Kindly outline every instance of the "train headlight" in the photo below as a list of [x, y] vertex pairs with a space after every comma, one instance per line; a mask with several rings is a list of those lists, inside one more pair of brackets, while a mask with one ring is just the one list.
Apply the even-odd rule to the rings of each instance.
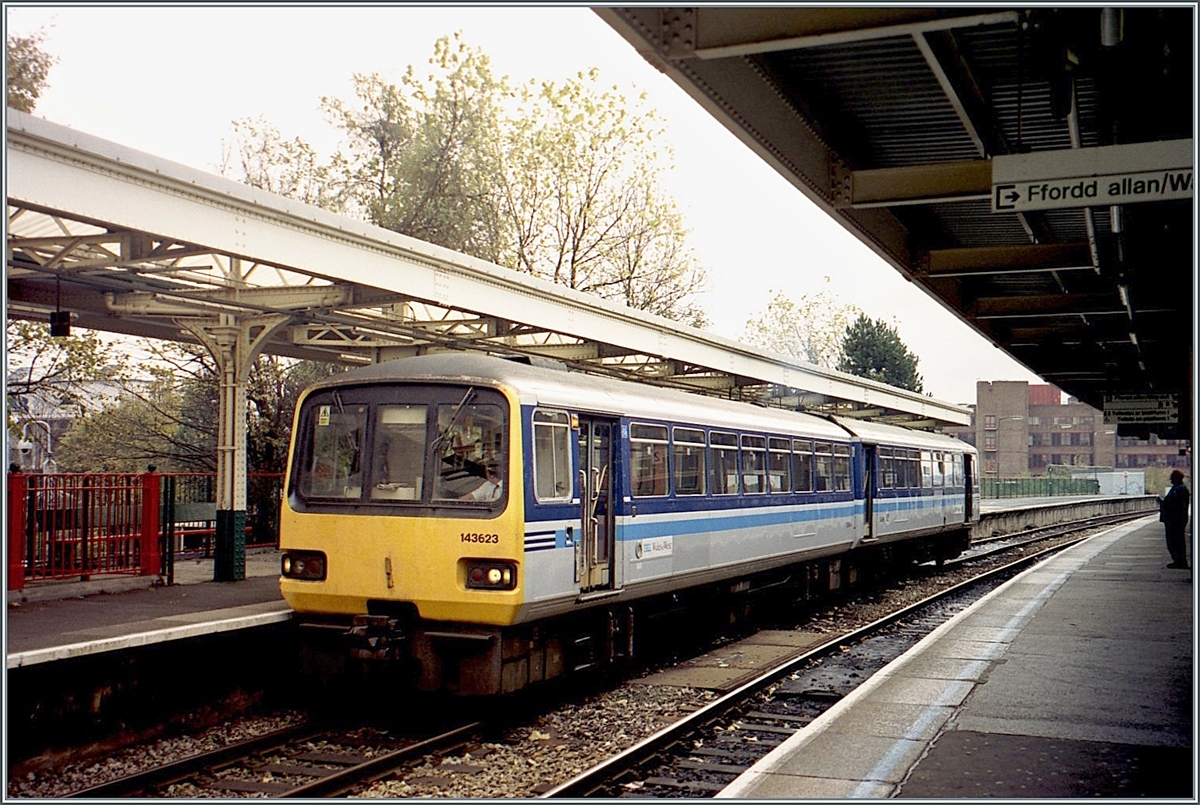
[[466, 585], [468, 589], [503, 590], [515, 590], [517, 578], [517, 570], [515, 564], [504, 562], [477, 560], [466, 560]]
[[289, 551], [281, 556], [281, 573], [285, 578], [317, 581], [326, 579], [327, 566], [326, 557], [323, 553], [314, 551]]

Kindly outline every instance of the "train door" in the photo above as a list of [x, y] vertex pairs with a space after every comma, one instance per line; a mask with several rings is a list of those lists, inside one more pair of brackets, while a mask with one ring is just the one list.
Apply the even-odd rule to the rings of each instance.
[[864, 476], [863, 480], [864, 508], [863, 541], [871, 541], [877, 538], [874, 519], [875, 500], [877, 493], [877, 459], [878, 451], [876, 445], [864, 445]]
[[965, 491], [965, 511], [964, 520], [968, 523], [972, 522], [974, 510], [975, 488], [975, 477], [974, 456], [966, 452], [963, 456]]
[[581, 592], [611, 589], [614, 585], [613, 560], [615, 539], [613, 486], [614, 464], [613, 436], [618, 426], [616, 421], [581, 415], [579, 433], [581, 525], [582, 538], [576, 546], [576, 570]]

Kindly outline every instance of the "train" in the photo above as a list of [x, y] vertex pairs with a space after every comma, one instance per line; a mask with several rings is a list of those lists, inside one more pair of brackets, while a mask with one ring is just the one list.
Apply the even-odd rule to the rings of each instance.
[[576, 670], [635, 657], [659, 618], [708, 601], [746, 601], [767, 589], [797, 596], [846, 587], [868, 565], [951, 559], [968, 546], [970, 526], [978, 520], [977, 453], [971, 445], [949, 436], [886, 424], [787, 410], [571, 370], [564, 364], [462, 352], [400, 358], [345, 372], [307, 388], [297, 403], [280, 526], [281, 590], [301, 631], [308, 670], [329, 675], [354, 667], [386, 668], [420, 689], [462, 696], [504, 695]]

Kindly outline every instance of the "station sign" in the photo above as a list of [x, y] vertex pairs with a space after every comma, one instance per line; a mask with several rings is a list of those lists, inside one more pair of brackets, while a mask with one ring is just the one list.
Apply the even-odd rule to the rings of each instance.
[[1111, 205], [1193, 198], [1193, 140], [1189, 139], [1037, 152], [992, 157], [992, 212], [1015, 212], [1048, 209]]
[[1178, 394], [1145, 395], [1135, 394], [1105, 395], [1103, 403], [1103, 424], [1131, 425], [1171, 423], [1179, 422]]

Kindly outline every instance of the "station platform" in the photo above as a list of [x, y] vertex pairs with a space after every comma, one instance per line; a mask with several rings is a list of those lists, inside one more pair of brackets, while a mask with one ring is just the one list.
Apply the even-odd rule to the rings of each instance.
[[87, 655], [285, 621], [291, 618], [291, 611], [278, 592], [279, 552], [273, 549], [249, 549], [245, 558], [246, 580], [232, 583], [213, 582], [213, 559], [177, 559], [172, 586], [150, 586], [156, 577], [116, 577], [83, 582], [69, 581], [44, 584], [9, 593], [5, 632], [6, 662], [9, 669]]
[[1194, 589], [1191, 570], [1169, 569], [1162, 525], [1152, 516], [1104, 531], [1023, 573], [952, 619], [770, 753], [721, 792], [720, 798], [790, 799], [901, 798], [933, 799], [1113, 797], [1196, 798], [1194, 730]]

